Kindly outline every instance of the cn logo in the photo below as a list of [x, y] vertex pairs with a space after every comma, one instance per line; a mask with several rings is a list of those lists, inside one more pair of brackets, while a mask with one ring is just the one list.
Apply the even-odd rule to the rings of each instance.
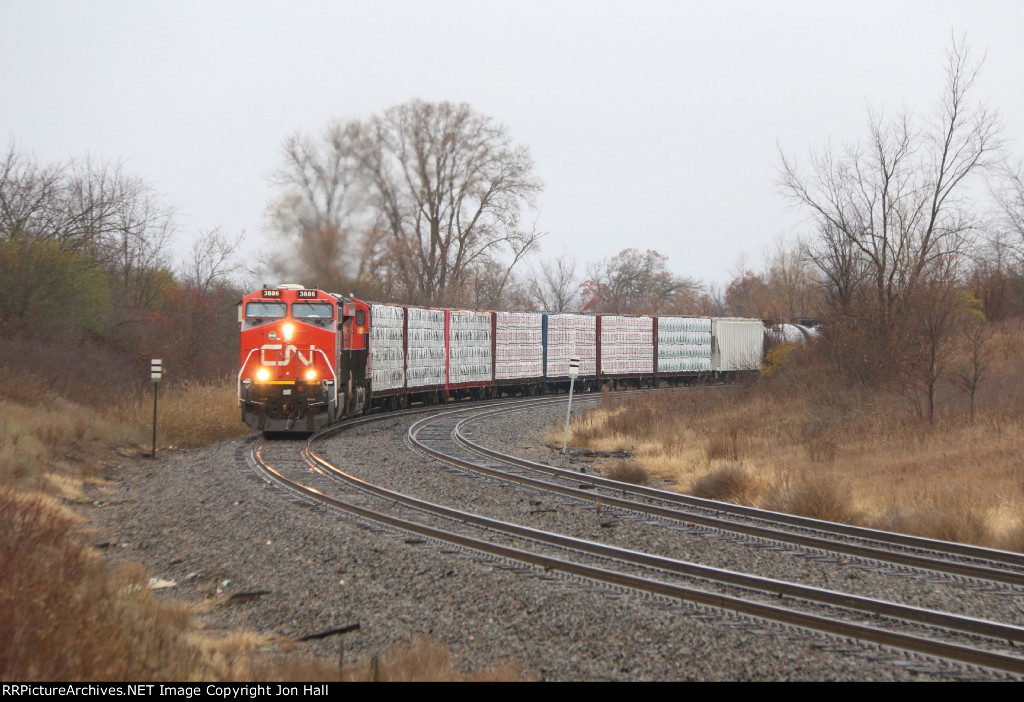
[[[282, 344], [266, 344], [261, 347], [261, 364], [267, 366], [285, 366], [289, 364], [293, 358], [297, 357], [300, 362], [305, 366], [312, 366], [315, 346], [310, 346], [307, 358], [293, 345], [289, 344], [286, 346]], [[274, 358], [268, 358], [268, 352], [274, 352], [270, 355]], [[282, 349], [284, 351], [283, 360], [281, 356]]]

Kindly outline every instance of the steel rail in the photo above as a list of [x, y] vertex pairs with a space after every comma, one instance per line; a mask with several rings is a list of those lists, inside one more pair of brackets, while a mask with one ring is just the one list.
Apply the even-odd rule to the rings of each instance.
[[[710, 500], [648, 487], [619, 482], [598, 476], [583, 476], [554, 467], [501, 453], [480, 445], [467, 438], [457, 429], [456, 434], [459, 441], [472, 450], [525, 467], [557, 474], [567, 473], [575, 478], [618, 490], [627, 490], [643, 496], [719, 511], [726, 509], [731, 513], [751, 518], [762, 519], [797, 527], [819, 529], [826, 524], [829, 531], [846, 536], [924, 550], [940, 551], [950, 554], [1002, 563], [1006, 565], [1024, 567], [1024, 553], [1019, 553], [872, 529], [800, 516]], [[500, 412], [496, 410], [465, 421], [464, 425], [484, 419]], [[524, 411], [529, 408], [521, 408], [517, 411]]]
[[[358, 516], [376, 521], [401, 530], [497, 556], [640, 591], [674, 598], [809, 629], [824, 632], [1017, 674], [1024, 674], [1024, 659], [997, 652], [934, 640], [766, 604], [590, 566], [566, 562], [550, 556], [528, 552], [439, 529], [341, 501], [287, 478], [263, 462], [259, 454], [260, 438], [253, 443], [250, 453], [250, 462], [290, 490]], [[647, 566], [666, 570], [671, 560], [533, 530], [453, 510], [380, 488], [341, 471], [309, 450], [316, 436], [310, 438], [303, 450], [304, 456], [331, 473], [347, 475], [346, 482], [401, 503], [440, 513], [451, 513], [451, 518], [468, 523], [490, 523], [489, 528], [533, 540], [561, 540], [570, 545], [561, 547], [588, 553], [595, 550], [608, 558], [632, 555], [640, 561], [649, 559], [660, 564]], [[1006, 640], [1019, 640], [1024, 630], [988, 622], [997, 637]], [[942, 613], [931, 613], [952, 621], [970, 619]], [[783, 583], [787, 586], [810, 590], [815, 589]], [[701, 567], [676, 561], [682, 566]], [[762, 581], [761, 586], [770, 585], [772, 581]], [[852, 597], [838, 593], [844, 600]], [[917, 608], [902, 608], [906, 612]]]
[[[994, 561], [1002, 565], [1024, 565], [1024, 555], [1009, 552], [880, 531], [714, 501], [579, 473], [513, 456], [482, 446], [465, 437], [461, 430], [465, 425], [503, 412], [523, 410], [502, 408], [487, 411], [459, 422], [452, 432], [455, 442], [469, 450], [512, 465], [553, 476], [670, 503], [674, 507], [659, 507], [609, 495], [600, 496], [603, 504], [642, 513], [729, 531], [873, 560], [1024, 587], [1024, 573], [975, 564], [943, 560], [924, 555], [884, 549], [892, 545], [949, 555]], [[586, 501], [594, 501], [594, 495], [586, 491], [495, 469], [433, 449], [419, 441], [411, 439], [416, 448], [438, 459], [467, 469]], [[690, 507], [824, 532], [879, 543], [881, 548], [780, 530], [775, 527], [741, 523], [693, 512], [680, 512], [678, 506]], [[444, 416], [425, 418], [409, 428], [410, 437], [431, 422], [440, 421]], [[474, 411], [466, 407], [462, 412]]]

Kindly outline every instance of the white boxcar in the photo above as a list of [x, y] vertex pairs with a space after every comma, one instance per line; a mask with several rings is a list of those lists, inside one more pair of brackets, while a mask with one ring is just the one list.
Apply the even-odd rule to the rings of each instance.
[[495, 324], [495, 380], [502, 380], [540, 378], [544, 375], [543, 316], [538, 313], [525, 313], [497, 312]]
[[580, 358], [579, 375], [584, 376], [596, 376], [596, 320], [594, 316], [571, 314], [548, 314], [547, 319], [546, 341], [547, 349], [545, 375], [549, 378], [568, 378], [569, 359], [575, 356]]
[[759, 369], [763, 357], [765, 328], [760, 320], [740, 318], [713, 318], [712, 323], [712, 371], [746, 371]]
[[654, 369], [653, 317], [625, 317], [609, 315], [601, 315], [601, 374], [608, 375], [652, 374]]

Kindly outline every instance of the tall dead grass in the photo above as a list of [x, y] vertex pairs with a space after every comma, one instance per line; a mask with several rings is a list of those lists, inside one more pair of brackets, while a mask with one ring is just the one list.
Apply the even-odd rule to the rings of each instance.
[[[202, 446], [218, 441], [243, 436], [253, 431], [242, 422], [233, 379], [227, 378], [216, 382], [184, 382], [169, 384], [160, 388], [157, 398], [157, 428], [158, 446], [188, 448]], [[151, 429], [153, 410], [153, 397], [150, 391], [125, 399], [116, 409], [116, 415], [126, 420]]]
[[571, 428], [571, 443], [599, 450], [625, 450], [651, 474], [695, 495], [821, 518], [1024, 552], [1024, 420], [1024, 329], [1019, 325], [1002, 328], [993, 341], [993, 362], [977, 396], [976, 419], [971, 423], [966, 398], [952, 386], [942, 388], [935, 425], [924, 422], [895, 390], [839, 385], [828, 368], [819, 365], [805, 350], [788, 355], [789, 367], [773, 366], [771, 375], [747, 387], [694, 387], [609, 403], [583, 417]]
[[200, 666], [195, 651], [184, 642], [183, 624], [186, 613], [180, 608], [155, 605], [140, 570], [129, 568], [119, 573], [110, 573], [75, 535], [76, 519], [43, 497], [25, 497], [5, 488], [0, 490], [0, 574], [0, 676], [5, 680], [177, 680], [189, 678]]

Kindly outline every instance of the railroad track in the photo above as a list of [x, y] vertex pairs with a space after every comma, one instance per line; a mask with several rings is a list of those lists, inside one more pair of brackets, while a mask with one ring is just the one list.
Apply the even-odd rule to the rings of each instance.
[[[263, 476], [306, 500], [409, 534], [500, 558], [610, 585], [712, 608], [720, 616], [756, 617], [806, 629], [1024, 676], [1024, 660], [1019, 647], [1024, 641], [1024, 628], [927, 610], [716, 569], [537, 530], [436, 505], [368, 483], [337, 468], [314, 450], [321, 437], [362, 424], [395, 417], [394, 415], [356, 419], [317, 435], [305, 443], [253, 441], [249, 461]], [[515, 402], [504, 402], [503, 410], [521, 406]]]
[[[710, 528], [798, 547], [814, 549], [904, 567], [1024, 588], [1024, 554], [1002, 551], [875, 530], [703, 499], [658, 489], [624, 483], [589, 474], [527, 460], [483, 446], [469, 435], [475, 424], [497, 415], [523, 409], [507, 406], [487, 409], [459, 409], [421, 419], [411, 426], [408, 432], [410, 444], [419, 451], [456, 467], [592, 503], [599, 499], [605, 508], [617, 508], [641, 515]], [[565, 399], [547, 401], [564, 404]]]

